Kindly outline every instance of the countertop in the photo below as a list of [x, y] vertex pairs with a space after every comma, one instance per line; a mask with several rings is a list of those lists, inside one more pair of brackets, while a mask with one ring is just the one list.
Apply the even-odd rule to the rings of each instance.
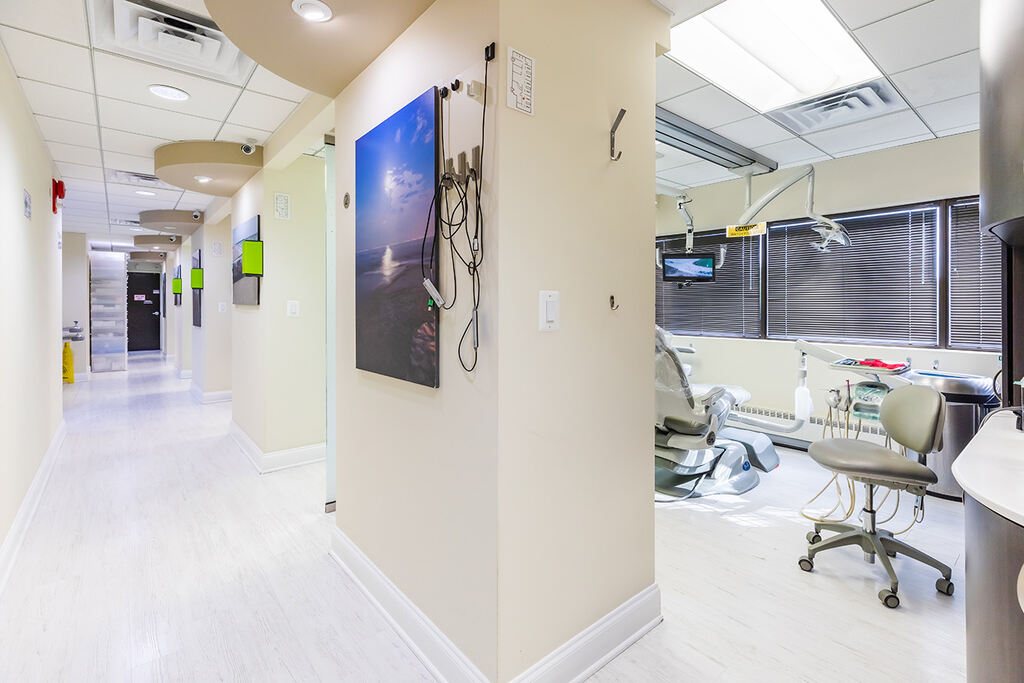
[[952, 472], [959, 485], [973, 498], [993, 511], [1019, 525], [1024, 526], [1024, 433], [1015, 428], [1016, 415], [1011, 412], [995, 414], [967, 445], [952, 465]]

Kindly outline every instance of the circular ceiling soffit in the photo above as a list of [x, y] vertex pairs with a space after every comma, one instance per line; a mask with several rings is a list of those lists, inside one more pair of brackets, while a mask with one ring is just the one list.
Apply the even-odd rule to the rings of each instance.
[[176, 187], [203, 194], [227, 197], [232, 196], [263, 167], [263, 147], [256, 146], [250, 154], [244, 153], [240, 143], [204, 141], [191, 141], [166, 144], [157, 148], [154, 155], [155, 176]]

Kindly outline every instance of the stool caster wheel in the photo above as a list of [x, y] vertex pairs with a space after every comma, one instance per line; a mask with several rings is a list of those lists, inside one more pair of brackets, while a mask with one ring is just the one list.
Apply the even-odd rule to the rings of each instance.
[[944, 578], [941, 578], [936, 581], [936, 590], [940, 593], [950, 596], [953, 595], [955, 587], [953, 583], [949, 580]]
[[812, 545], [821, 541], [822, 539], [821, 535], [817, 532], [812, 531], [806, 534], [806, 539], [808, 543]]
[[898, 596], [890, 590], [886, 589], [879, 592], [878, 596], [881, 601], [887, 608], [894, 609], [898, 607], [900, 603]]
[[888, 557], [893, 558], [897, 557], [897, 553], [894, 551], [887, 551], [887, 553]]
[[814, 566], [813, 560], [806, 556], [802, 556], [798, 561], [798, 564], [801, 569], [806, 572], [809, 572], [813, 570]]

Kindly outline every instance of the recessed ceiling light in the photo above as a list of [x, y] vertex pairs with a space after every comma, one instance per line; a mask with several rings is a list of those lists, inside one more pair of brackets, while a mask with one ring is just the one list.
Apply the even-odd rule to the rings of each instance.
[[672, 48], [670, 55], [687, 67], [759, 111], [764, 112], [852, 85], [880, 77], [880, 71], [821, 0], [789, 0], [785, 2], [766, 2], [762, 0], [727, 0], [676, 26], [671, 33]]
[[199, 175], [194, 176], [194, 178], [198, 183], [205, 184], [210, 182], [213, 180], [211, 177]]
[[325, 22], [330, 20], [334, 16], [331, 8], [319, 0], [292, 0], [292, 9], [300, 16], [304, 19], [311, 22]]
[[142, 196], [156, 196], [156, 193], [151, 191], [145, 190], [136, 190], [135, 193]]
[[172, 86], [160, 84], [154, 84], [149, 86], [150, 92], [155, 95], [164, 99], [175, 101], [184, 101], [190, 98], [190, 94], [181, 89]]

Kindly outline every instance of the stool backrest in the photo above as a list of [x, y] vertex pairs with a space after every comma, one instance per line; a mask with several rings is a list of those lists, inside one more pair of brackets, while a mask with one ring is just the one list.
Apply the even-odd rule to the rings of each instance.
[[929, 387], [911, 385], [897, 388], [887, 394], [880, 407], [880, 419], [883, 427], [893, 440], [911, 450], [921, 454], [926, 454], [942, 448], [942, 435], [946, 411], [946, 401], [940, 393]]

